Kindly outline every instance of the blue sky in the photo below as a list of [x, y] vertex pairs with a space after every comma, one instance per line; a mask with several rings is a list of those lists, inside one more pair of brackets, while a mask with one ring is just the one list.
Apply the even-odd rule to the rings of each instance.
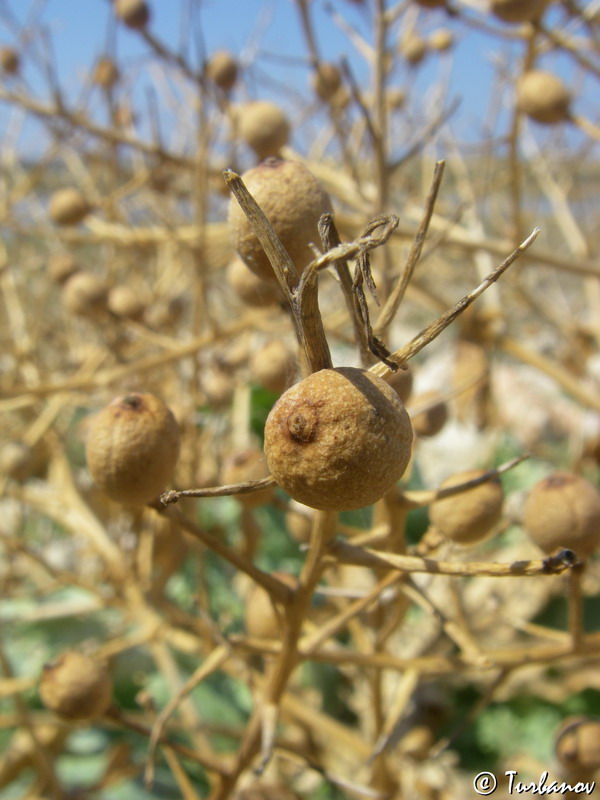
[[[194, 27], [209, 51], [222, 47], [229, 48], [251, 62], [240, 96], [272, 94], [293, 110], [295, 91], [306, 92], [308, 73], [305, 47], [294, 0], [195, 0], [198, 21]], [[461, 103], [452, 123], [459, 141], [476, 141], [482, 139], [492, 111], [504, 98], [498, 96], [497, 74], [502, 61], [510, 71], [519, 60], [522, 48], [490, 37], [453, 21], [442, 10], [421, 11], [416, 20], [417, 29], [424, 34], [440, 26], [452, 27], [457, 37], [457, 45], [450, 57], [431, 56], [416, 70], [401, 68], [394, 74], [392, 82], [409, 90], [408, 113], [418, 119], [427, 105], [440, 102], [435, 96], [435, 87], [446, 81], [448, 86], [447, 98], [459, 98]], [[94, 60], [110, 45], [138, 84], [133, 96], [142, 104], [148, 102], [143, 73], [149, 61], [148, 49], [138, 36], [121, 25], [115, 26], [108, 0], [46, 0], [42, 20], [51, 32], [61, 82], [71, 97], [76, 97]], [[366, 80], [367, 73], [364, 61], [335, 22], [325, 0], [313, 0], [311, 7], [319, 47], [325, 59], [336, 60], [345, 54], [355, 74]], [[188, 0], [151, 0], [152, 16], [151, 31], [174, 47], [181, 39], [182, 11]], [[367, 15], [364, 9], [347, 0], [329, 0], [329, 5], [368, 37]], [[584, 94], [578, 101], [577, 110], [587, 116], [597, 118], [598, 108], [592, 104], [593, 92], [598, 90], [589, 77], [583, 82]], [[5, 4], [23, 21], [41, 4], [35, 0], [5, 0]], [[568, 60], [549, 55], [543, 63], [568, 80], [576, 78]], [[27, 79], [35, 92], [44, 95], [45, 89], [41, 73], [30, 65], [26, 70]], [[0, 42], [14, 42], [14, 31], [0, 20]], [[28, 47], [24, 51], [27, 62]]]

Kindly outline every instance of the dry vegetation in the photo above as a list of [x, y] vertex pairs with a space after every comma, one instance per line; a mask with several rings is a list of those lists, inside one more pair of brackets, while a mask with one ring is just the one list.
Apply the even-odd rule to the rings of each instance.
[[[152, 7], [141, 0], [116, 0], [106, 7], [109, 35], [76, 98], [59, 85], [41, 2], [24, 29], [3, 2], [0, 97], [5, 125], [0, 152], [0, 336], [0, 796], [4, 798], [197, 798], [255, 800], [366, 798], [469, 798], [476, 772], [517, 770], [522, 778], [591, 781], [600, 765], [598, 654], [600, 408], [597, 111], [586, 99], [598, 95], [600, 35], [598, 3], [570, 0], [337, 0], [326, 6], [328, 23], [347, 37], [347, 58], [335, 62], [314, 19], [322, 0], [288, 0], [306, 50], [296, 65], [308, 88], [297, 94], [277, 79], [277, 61], [257, 44], [236, 55], [208, 40], [205, 51], [173, 47], [153, 26]], [[460, 144], [450, 67], [469, 33], [489, 36], [497, 103], [478, 141]], [[200, 32], [199, 0], [172, 2], [197, 46]], [[117, 41], [137, 36], [148, 54], [141, 68], [118, 58]], [[428, 63], [439, 67], [427, 94], [413, 90]], [[135, 86], [144, 69], [155, 85], [143, 102]], [[23, 130], [38, 130], [37, 153], [23, 152]], [[27, 78], [35, 67], [47, 86]]]

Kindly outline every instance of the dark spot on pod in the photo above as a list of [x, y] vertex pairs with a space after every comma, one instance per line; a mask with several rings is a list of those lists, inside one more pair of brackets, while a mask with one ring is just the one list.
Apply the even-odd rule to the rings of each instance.
[[287, 417], [287, 425], [290, 436], [295, 441], [303, 444], [312, 442], [315, 439], [318, 426], [318, 418], [316, 409], [308, 405], [304, 406], [293, 412]]

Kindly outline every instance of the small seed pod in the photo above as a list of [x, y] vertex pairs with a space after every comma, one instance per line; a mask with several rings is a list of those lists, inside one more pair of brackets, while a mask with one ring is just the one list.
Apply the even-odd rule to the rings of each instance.
[[575, 474], [560, 471], [552, 474], [536, 484], [528, 494], [523, 511], [523, 522], [525, 530], [533, 541], [546, 553], [551, 553], [558, 548], [572, 549], [579, 557], [588, 557], [600, 543], [600, 493], [592, 484]]
[[94, 721], [104, 716], [112, 701], [112, 681], [105, 665], [91, 656], [75, 651], [66, 651], [55, 661], [44, 666], [39, 685], [39, 694], [44, 705], [62, 719], [76, 721]]
[[205, 71], [206, 77], [222, 90], [228, 92], [232, 90], [237, 80], [238, 72], [238, 64], [233, 54], [226, 50], [217, 50], [210, 58], [206, 64]]
[[[227, 459], [223, 466], [221, 478], [221, 484], [233, 484], [259, 480], [269, 476], [269, 471], [263, 451], [256, 449], [247, 449]], [[274, 487], [268, 488], [245, 494], [234, 495], [240, 504], [249, 509], [270, 503], [273, 497]]]
[[52, 280], [62, 285], [73, 275], [80, 270], [80, 265], [71, 253], [54, 253], [49, 258], [47, 264], [47, 270], [49, 275]]
[[371, 373], [355, 368], [323, 369], [312, 374], [286, 391], [271, 410], [265, 425], [265, 452], [270, 470], [279, 485], [294, 499], [313, 508], [340, 511], [366, 507], [382, 497], [399, 480], [407, 466], [411, 455], [412, 430], [407, 412], [395, 391], [384, 381]]
[[557, 731], [555, 739], [555, 750], [557, 758], [563, 766], [573, 774], [582, 773], [586, 774], [594, 772], [600, 768], [600, 718], [588, 717], [583, 715], [566, 719]]
[[231, 403], [235, 389], [235, 382], [228, 371], [216, 364], [206, 369], [202, 377], [202, 387], [210, 405], [216, 408], [223, 408]]
[[107, 293], [107, 287], [103, 280], [94, 274], [85, 272], [77, 272], [65, 282], [62, 291], [62, 299], [65, 306], [74, 313], [82, 315], [93, 315], [106, 309]]
[[451, 49], [454, 44], [454, 34], [447, 28], [439, 28], [433, 31], [432, 31], [428, 38], [427, 42], [429, 49], [439, 52], [443, 52]]
[[154, 500], [173, 477], [179, 454], [179, 430], [174, 415], [163, 402], [152, 394], [132, 393], [115, 399], [93, 417], [90, 425], [86, 447], [87, 464], [95, 482], [114, 501], [131, 504], [143, 504]]
[[[429, 518], [432, 525], [447, 539], [462, 545], [472, 545], [485, 539], [492, 534], [501, 517], [504, 496], [500, 480], [496, 477], [483, 483], [454, 495], [433, 501], [429, 509]], [[486, 471], [475, 469], [452, 475], [443, 482], [440, 488], [449, 488], [481, 476]]]
[[272, 393], [280, 395], [292, 383], [297, 371], [297, 362], [295, 354], [285, 342], [279, 339], [274, 339], [255, 352], [250, 360], [250, 373], [253, 380]]
[[406, 103], [406, 91], [400, 87], [390, 87], [386, 93], [386, 104], [391, 111], [398, 111], [402, 109]]
[[0, 475], [4, 475], [20, 482], [24, 481], [34, 473], [39, 460], [33, 448], [21, 441], [9, 441], [2, 445], [0, 449]]
[[235, 257], [229, 264], [227, 271], [227, 281], [243, 303], [250, 306], [258, 308], [275, 305], [279, 302], [281, 295], [276, 284], [261, 278], [249, 269], [241, 258]]
[[118, 68], [114, 61], [106, 55], [99, 58], [95, 65], [92, 78], [94, 83], [104, 89], [108, 90], [114, 87], [117, 83], [120, 76]]
[[411, 66], [417, 66], [423, 59], [427, 52], [427, 43], [420, 35], [415, 32], [411, 32], [402, 37], [399, 48], [401, 54]]
[[416, 409], [423, 408], [423, 410], [411, 415], [411, 421], [415, 434], [422, 437], [431, 437], [440, 432], [446, 423], [448, 418], [448, 407], [445, 401], [441, 399], [439, 393], [435, 391], [427, 391], [412, 397], [410, 406]]
[[[250, 636], [262, 639], [280, 639], [282, 632], [283, 614], [278, 605], [264, 588], [253, 583], [247, 594], [245, 608], [245, 629]], [[278, 571], [273, 575], [294, 590], [297, 586], [297, 579], [290, 573]]]
[[[314, 258], [310, 243], [319, 243], [318, 223], [322, 214], [332, 211], [331, 203], [328, 195], [320, 183], [304, 165], [299, 162], [270, 158], [244, 173], [242, 177], [248, 189], [270, 221], [299, 272]], [[247, 266], [257, 275], [266, 280], [275, 281], [275, 276], [271, 265], [246, 216], [236, 200], [232, 197], [229, 207], [229, 222], [232, 244]]]
[[109, 291], [107, 303], [109, 311], [113, 313], [117, 317], [129, 319], [136, 321], [140, 320], [143, 316], [145, 309], [145, 304], [138, 294], [130, 286], [115, 286]]
[[408, 367], [405, 369], [399, 369], [389, 377], [387, 381], [392, 388], [396, 391], [401, 401], [405, 404], [410, 396], [412, 391], [414, 380], [414, 376], [412, 368]]
[[271, 156], [277, 156], [281, 148], [288, 143], [290, 132], [290, 126], [286, 116], [278, 106], [268, 101], [258, 100], [246, 103], [238, 109], [236, 114], [239, 136], [255, 153], [260, 161]]
[[516, 89], [517, 107], [535, 121], [544, 124], [554, 124], [567, 121], [570, 115], [571, 94], [560, 78], [551, 73], [541, 70], [531, 70], [524, 73], [517, 81]]
[[8, 46], [0, 47], [0, 69], [4, 75], [14, 75], [18, 73], [20, 65], [20, 58], [18, 52], [13, 48]]
[[331, 99], [342, 86], [342, 76], [339, 68], [335, 64], [328, 62], [321, 62], [316, 68], [311, 75], [311, 84], [313, 89], [319, 98], [325, 102], [330, 101]]
[[516, 24], [528, 22], [540, 16], [546, 7], [548, 0], [490, 0], [490, 12], [499, 19], [504, 22]]
[[171, 297], [161, 297], [147, 307], [144, 313], [144, 321], [147, 326], [154, 330], [160, 330], [164, 329], [171, 330], [175, 328], [181, 321], [186, 308], [186, 302], [184, 297], [180, 295], [176, 295]]
[[124, 23], [128, 28], [139, 30], [144, 29], [148, 24], [150, 20], [150, 9], [145, 0], [115, 0], [114, 10], [116, 14]]
[[82, 222], [91, 210], [91, 206], [83, 195], [78, 189], [71, 187], [67, 187], [55, 191], [50, 197], [49, 206], [49, 216], [53, 223], [60, 226], [67, 226], [76, 225]]

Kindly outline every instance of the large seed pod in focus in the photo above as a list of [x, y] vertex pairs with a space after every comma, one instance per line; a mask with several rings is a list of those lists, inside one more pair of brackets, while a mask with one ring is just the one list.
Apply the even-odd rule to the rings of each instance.
[[[314, 258], [311, 243], [318, 246], [320, 242], [318, 223], [322, 214], [331, 212], [332, 208], [328, 194], [320, 183], [304, 165], [298, 162], [274, 158], [270, 158], [241, 175], [246, 186], [271, 223], [299, 273]], [[232, 243], [239, 256], [254, 273], [265, 280], [275, 280], [273, 269], [248, 220], [235, 198], [231, 198], [229, 209], [229, 221]]]
[[144, 504], [155, 499], [172, 479], [179, 453], [179, 431], [177, 423], [171, 411], [160, 399], [150, 393], [132, 393], [117, 398], [94, 416], [90, 424], [86, 445], [86, 455], [88, 466], [96, 484], [111, 498], [119, 502], [131, 504]]
[[271, 410], [265, 425], [265, 452], [270, 470], [279, 485], [294, 499], [313, 508], [340, 511], [360, 508], [372, 504], [392, 488], [405, 471], [411, 455], [412, 429], [408, 415], [396, 392], [384, 381], [371, 373], [355, 368], [323, 369], [312, 374], [287, 390]]

